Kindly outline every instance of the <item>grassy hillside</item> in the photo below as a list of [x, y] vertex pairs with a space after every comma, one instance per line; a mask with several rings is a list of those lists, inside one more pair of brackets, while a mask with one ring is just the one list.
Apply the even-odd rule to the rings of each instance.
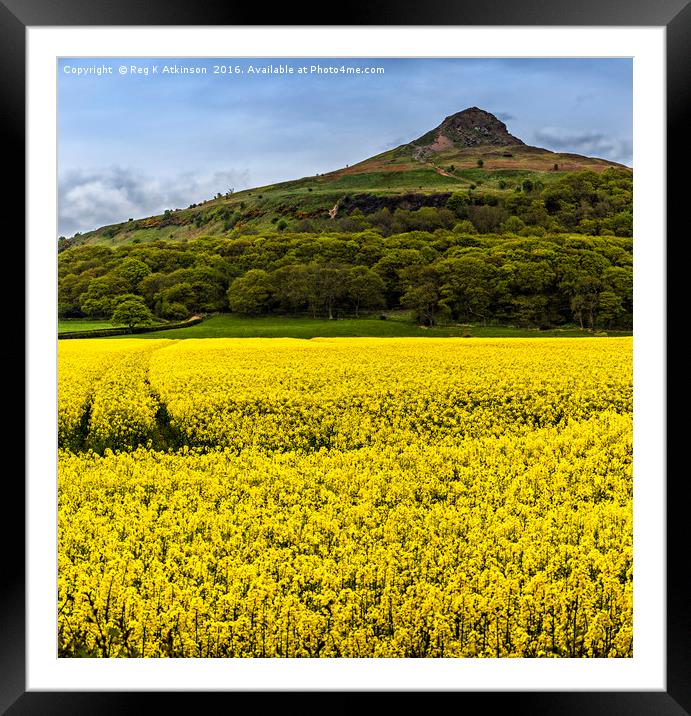
[[327, 230], [344, 229], [337, 223], [349, 217], [348, 201], [355, 192], [389, 197], [394, 201], [390, 208], [407, 208], [406, 196], [412, 193], [429, 197], [458, 192], [475, 192], [475, 196], [488, 197], [493, 201], [514, 196], [526, 180], [539, 187], [548, 187], [573, 172], [590, 171], [600, 173], [606, 169], [620, 166], [612, 162], [569, 154], [561, 154], [523, 145], [512, 147], [454, 147], [431, 154], [420, 153], [413, 144], [406, 144], [356, 164], [329, 173], [223, 195], [186, 208], [172, 207], [160, 215], [129, 220], [95, 229], [62, 242], [60, 249], [75, 245], [99, 245], [116, 246], [133, 243], [146, 243], [162, 240], [183, 241], [205, 236], [230, 236], [287, 228], [295, 230]]

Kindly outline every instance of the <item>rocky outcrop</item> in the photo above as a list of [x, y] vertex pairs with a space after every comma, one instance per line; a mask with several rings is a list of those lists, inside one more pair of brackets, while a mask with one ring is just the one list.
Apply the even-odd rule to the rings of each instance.
[[476, 107], [472, 107], [445, 118], [439, 126], [411, 143], [415, 158], [422, 158], [428, 154], [446, 150], [453, 147], [498, 146], [524, 145], [523, 141], [509, 133], [505, 124], [492, 114]]

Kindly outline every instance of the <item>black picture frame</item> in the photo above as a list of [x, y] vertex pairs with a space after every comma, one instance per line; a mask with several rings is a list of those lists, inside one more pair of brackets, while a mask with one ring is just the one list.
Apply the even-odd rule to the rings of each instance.
[[[335, 11], [326, 4], [279, 4], [267, 16], [267, 8], [258, 4], [237, 5], [210, 0], [202, 4], [183, 0], [117, 0], [0, 0], [0, 71], [3, 76], [0, 119], [5, 155], [9, 155], [9, 186], [4, 192], [4, 206], [11, 206], [17, 230], [6, 236], [6, 249], [16, 251], [16, 265], [27, 265], [19, 237], [24, 235], [24, 213], [17, 208], [25, 201], [25, 73], [26, 27], [38, 26], [130, 25], [135, 26], [363, 25], [562, 26], [657, 26], [666, 28], [667, 147], [675, 147], [674, 159], [667, 153], [667, 234], [682, 223], [684, 181], [674, 182], [671, 173], [688, 152], [687, 128], [691, 125], [691, 0], [630, 1], [626, 0], [534, 0], [463, 2], [428, 0], [422, 5], [405, 0], [361, 4], [339, 3]], [[682, 471], [666, 482], [667, 516], [667, 580], [666, 691], [542, 692], [464, 692], [458, 695], [459, 710], [505, 710], [509, 713], [552, 714], [678, 716], [691, 713], [691, 614], [684, 548], [688, 541], [684, 475]], [[2, 521], [3, 551], [2, 589], [0, 593], [0, 712], [10, 714], [102, 714], [162, 710], [166, 699], [172, 697], [175, 709], [200, 708], [199, 698], [221, 697], [227, 709], [243, 708], [233, 694], [188, 692], [26, 692], [25, 597], [25, 554], [18, 544], [24, 522], [25, 493], [15, 469], [8, 469], [3, 482], [5, 517]], [[357, 691], [340, 694], [319, 691], [317, 684], [309, 699], [297, 692], [253, 694], [255, 711], [270, 699], [280, 702], [280, 713], [314, 711], [344, 712], [361, 700]], [[430, 694], [405, 693], [407, 708], [428, 707]], [[23, 374], [32, 347], [25, 344]], [[650, 479], [666, 479], [666, 475], [653, 475]]]

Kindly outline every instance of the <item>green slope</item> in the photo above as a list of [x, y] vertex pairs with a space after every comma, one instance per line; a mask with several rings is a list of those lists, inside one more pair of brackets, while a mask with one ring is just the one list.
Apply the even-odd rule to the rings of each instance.
[[439, 132], [438, 127], [414, 142], [402, 145], [353, 165], [328, 173], [222, 195], [186, 208], [172, 207], [163, 214], [105, 226], [62, 242], [61, 249], [72, 245], [95, 244], [114, 246], [163, 240], [183, 241], [205, 236], [229, 236], [288, 228], [299, 230], [304, 221], [315, 223], [314, 230], [329, 230], [331, 222], [349, 215], [348, 203], [353, 194], [372, 195], [372, 199], [359, 202], [360, 211], [377, 210], [376, 197], [391, 197], [388, 208], [409, 208], [412, 200], [414, 206], [442, 206], [445, 200], [441, 195], [470, 190], [480, 194], [511, 195], [526, 178], [546, 186], [570, 172], [592, 171], [599, 172], [611, 167], [622, 167], [614, 162], [571, 154], [562, 154], [524, 145], [496, 146], [490, 145], [458, 146], [445, 139], [441, 150], [419, 145], [421, 141], [434, 142]]

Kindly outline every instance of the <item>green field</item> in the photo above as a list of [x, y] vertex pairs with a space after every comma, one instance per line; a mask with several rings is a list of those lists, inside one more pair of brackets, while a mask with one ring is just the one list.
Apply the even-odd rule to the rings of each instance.
[[109, 320], [91, 319], [63, 319], [58, 321], [58, 333], [106, 329], [120, 326], [116, 324]]
[[[327, 320], [304, 317], [295, 318], [282, 316], [245, 317], [229, 314], [223, 314], [211, 317], [199, 324], [185, 328], [139, 334], [135, 336], [120, 336], [120, 338], [162, 339], [245, 337], [285, 337], [309, 339], [319, 337], [409, 337], [416, 336], [439, 337], [568, 337], [593, 336], [591, 332], [575, 328], [546, 330], [528, 329], [500, 326], [459, 325], [439, 326], [431, 329], [418, 326], [403, 316], [396, 315], [383, 320], [377, 317], [370, 318]], [[610, 331], [608, 335], [632, 335], [628, 332]]]

